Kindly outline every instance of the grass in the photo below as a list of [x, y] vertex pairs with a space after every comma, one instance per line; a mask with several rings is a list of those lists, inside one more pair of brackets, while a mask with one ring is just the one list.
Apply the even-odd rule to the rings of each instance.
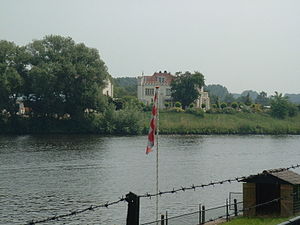
[[223, 224], [228, 225], [276, 225], [280, 223], [284, 222], [288, 220], [288, 218], [236, 218], [229, 222]]
[[[205, 114], [204, 118], [198, 117], [194, 115], [186, 113], [166, 112], [160, 112], [159, 129], [161, 134], [300, 134], [300, 115], [282, 120], [271, 117], [269, 114], [263, 113], [247, 113], [225, 114]], [[145, 116], [145, 126], [148, 126], [150, 115]]]

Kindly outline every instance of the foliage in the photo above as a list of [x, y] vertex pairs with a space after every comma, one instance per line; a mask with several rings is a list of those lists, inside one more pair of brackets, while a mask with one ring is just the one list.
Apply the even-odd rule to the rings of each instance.
[[185, 111], [180, 107], [172, 107], [170, 108], [166, 111], [171, 112], [175, 112], [180, 113]]
[[223, 109], [227, 107], [227, 105], [224, 101], [223, 103], [221, 103], [220, 107]]
[[50, 35], [40, 40], [36, 40], [25, 47], [30, 55], [30, 70], [25, 82], [27, 83], [28, 87], [27, 93], [24, 93], [28, 106], [32, 108], [33, 112], [37, 116], [61, 115], [68, 114], [75, 118], [83, 117], [84, 109], [90, 109], [103, 111], [106, 103], [101, 91], [105, 84], [104, 80], [108, 78], [108, 74], [107, 69], [104, 63], [101, 59], [97, 50], [87, 47], [83, 44], [77, 44], [70, 38], [65, 38], [60, 36]]
[[119, 78], [115, 78], [113, 79], [114, 87], [114, 94], [116, 98], [119, 98], [125, 96], [132, 96], [136, 97], [137, 95], [137, 78], [133, 77], [121, 77]]
[[267, 93], [263, 91], [262, 92], [261, 91], [257, 97], [256, 96], [255, 103], [260, 104], [264, 106], [268, 105], [270, 104], [270, 100], [267, 96]]
[[187, 71], [188, 72], [182, 73], [177, 73], [177, 74], [176, 78], [172, 81], [171, 86], [172, 96], [175, 101], [180, 101], [185, 109], [187, 107], [196, 100], [199, 96], [200, 95], [199, 90], [200, 89], [204, 86], [204, 75], [199, 72], [194, 72], [193, 74]]
[[232, 102], [231, 105], [232, 108], [237, 109], [239, 105], [238, 104], [237, 102]]
[[24, 78], [23, 76], [26, 70], [24, 64], [27, 59], [25, 56], [24, 49], [15, 45], [14, 43], [2, 40], [0, 43], [0, 113], [5, 109], [11, 116], [15, 117], [18, 110], [17, 98], [22, 96], [22, 90], [24, 82]]
[[175, 107], [180, 108], [182, 107], [182, 105], [178, 100], [175, 104]]
[[282, 119], [286, 118], [288, 116], [295, 116], [297, 113], [297, 109], [295, 105], [289, 102], [287, 97], [283, 97], [283, 96], [281, 93], [275, 92], [275, 94], [276, 95], [272, 96], [271, 103], [271, 115], [274, 117]]
[[250, 90], [246, 90], [242, 92], [241, 95], [241, 96], [245, 96], [250, 95], [248, 96], [252, 99], [250, 100], [253, 101], [257, 98], [258, 94], [256, 91]]
[[228, 95], [228, 99], [230, 95], [227, 88], [219, 84], [213, 84], [209, 85], [206, 85], [204, 89], [208, 92], [211, 100], [211, 102], [215, 103], [217, 98], [221, 101], [227, 101], [225, 100]]

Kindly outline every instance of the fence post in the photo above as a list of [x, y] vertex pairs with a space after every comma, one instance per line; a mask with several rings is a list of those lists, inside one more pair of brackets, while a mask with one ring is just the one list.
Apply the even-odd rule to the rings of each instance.
[[226, 199], [226, 220], [228, 223], [229, 219], [229, 210], [228, 199]]
[[198, 224], [201, 225], [201, 204], [199, 204], [199, 219]]
[[162, 213], [161, 218], [161, 225], [164, 225], [164, 215]]
[[238, 216], [237, 205], [237, 199], [234, 199], [234, 215], [237, 216]]
[[166, 210], [166, 221], [165, 219], [166, 223], [164, 224], [168, 225], [168, 212]]
[[140, 204], [139, 200], [139, 196], [131, 192], [129, 192], [126, 196], [126, 200], [128, 203], [128, 207], [127, 216], [126, 225], [139, 225], [139, 204]]
[[201, 212], [202, 219], [201, 224], [204, 224], [205, 222], [205, 207], [203, 204], [202, 209], [202, 214]]

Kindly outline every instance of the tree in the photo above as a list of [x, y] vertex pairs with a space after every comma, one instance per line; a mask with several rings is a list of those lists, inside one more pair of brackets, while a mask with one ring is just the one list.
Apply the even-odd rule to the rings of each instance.
[[12, 42], [0, 41], [0, 111], [1, 113], [4, 109], [9, 112], [11, 116], [15, 116], [18, 109], [17, 99], [21, 96], [24, 81], [23, 78], [19, 72], [23, 72], [21, 71], [24, 70], [24, 66], [22, 64], [21, 56], [24, 51], [25, 50], [17, 46]]
[[282, 93], [275, 92], [275, 94], [276, 95], [272, 96], [271, 103], [271, 114], [274, 118], [275, 117], [282, 119], [286, 118], [288, 116], [294, 116], [297, 114], [297, 110], [296, 106], [288, 101], [288, 98], [283, 96]]
[[36, 114], [42, 116], [46, 116], [55, 114], [62, 115], [67, 113], [74, 117], [82, 117], [85, 109], [103, 110], [105, 102], [102, 92], [105, 83], [104, 80], [109, 76], [105, 64], [101, 59], [97, 50], [87, 47], [83, 44], [76, 44], [72, 39], [54, 35], [50, 35], [41, 40], [36, 40], [25, 47], [30, 55], [30, 69], [29, 74], [26, 80], [27, 84], [30, 84], [26, 94], [27, 102]]
[[200, 95], [199, 91], [204, 85], [204, 75], [199, 72], [194, 72], [193, 74], [187, 71], [188, 72], [182, 73], [177, 73], [177, 74], [176, 78], [172, 81], [171, 86], [172, 96], [175, 101], [180, 101], [185, 109], [187, 107], [196, 100]]
[[221, 85], [217, 84], [212, 84], [207, 86], [206, 85], [205, 89], [209, 94], [210, 98], [214, 100], [215, 98], [214, 96], [218, 97], [220, 100], [221, 101], [225, 101], [226, 96], [230, 94], [231, 93], [229, 93], [227, 88]]
[[263, 91], [261, 92], [260, 92], [258, 96], [256, 98], [255, 103], [260, 104], [264, 106], [269, 105], [270, 101], [271, 100], [267, 97], [267, 93]]
[[118, 78], [115, 78], [113, 79], [114, 83], [114, 94], [117, 98], [125, 96], [137, 96], [137, 78], [133, 77], [122, 77]]

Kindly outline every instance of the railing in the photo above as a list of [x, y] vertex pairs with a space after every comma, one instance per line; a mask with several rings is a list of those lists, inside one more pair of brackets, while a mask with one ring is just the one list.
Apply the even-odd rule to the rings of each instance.
[[[167, 214], [162, 216], [161, 220], [157, 221], [154, 221], [142, 224], [140, 225], [195, 225], [204, 224], [210, 222], [218, 220], [222, 220], [227, 221], [231, 218], [242, 214], [243, 210], [243, 204], [242, 202], [238, 202], [235, 200], [233, 204], [230, 205], [227, 200], [225, 205], [207, 209], [206, 210], [204, 206], [199, 205], [199, 210], [194, 212], [176, 216], [170, 217], [168, 218]], [[231, 207], [234, 210], [230, 210]]]

